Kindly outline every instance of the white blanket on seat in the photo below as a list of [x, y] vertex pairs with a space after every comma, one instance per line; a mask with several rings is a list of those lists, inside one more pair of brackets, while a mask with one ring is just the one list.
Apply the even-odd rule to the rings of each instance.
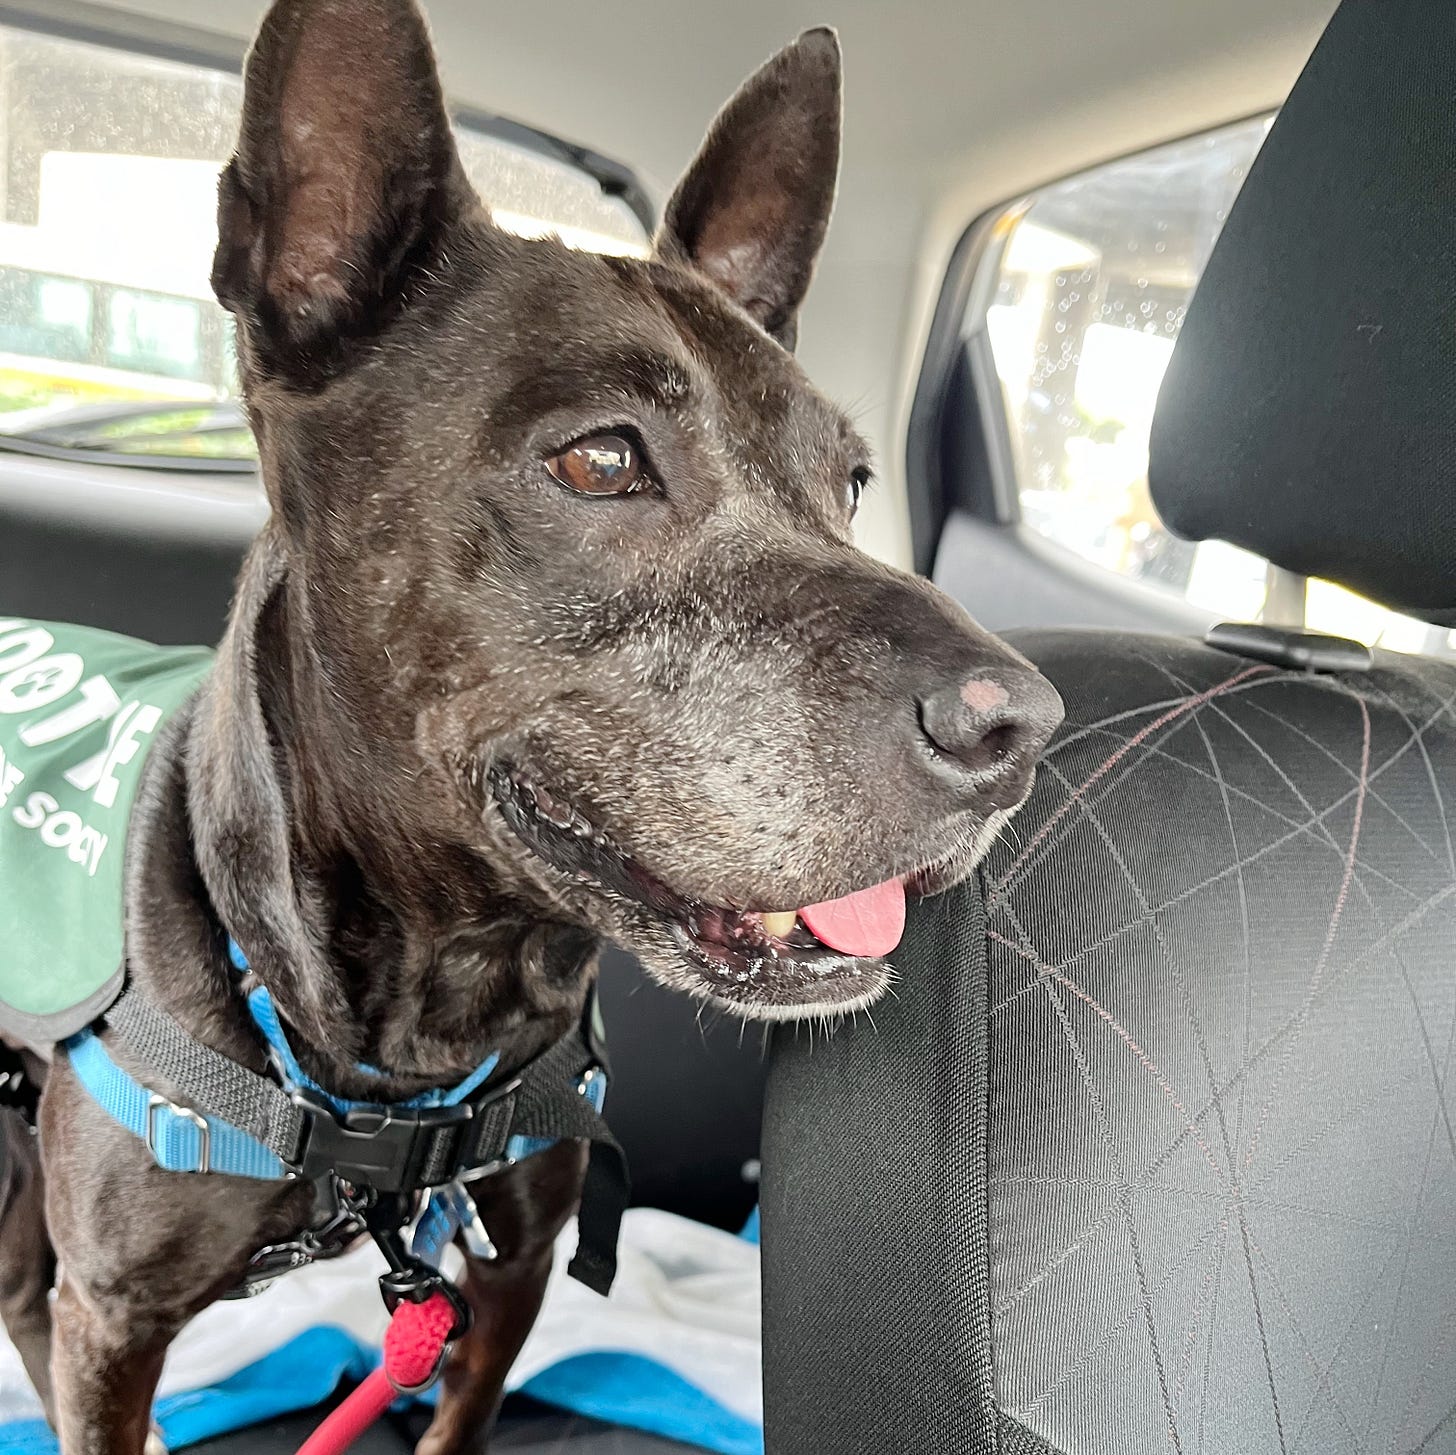
[[[575, 1227], [563, 1233], [542, 1314], [511, 1374], [509, 1385], [574, 1409], [734, 1455], [762, 1449], [758, 1247], [748, 1241], [662, 1212], [632, 1209], [623, 1222], [618, 1280], [610, 1299], [602, 1299], [565, 1276], [565, 1265], [575, 1247]], [[164, 1432], [175, 1444], [204, 1436], [196, 1412], [205, 1402], [211, 1427], [226, 1417], [229, 1396], [216, 1390], [226, 1382], [248, 1386], [247, 1370], [314, 1330], [339, 1330], [364, 1351], [377, 1350], [387, 1318], [374, 1281], [385, 1266], [375, 1249], [366, 1245], [339, 1259], [290, 1274], [253, 1299], [211, 1306], [186, 1328], [171, 1349], [157, 1403]], [[12, 1346], [0, 1335], [0, 1452], [38, 1452], [51, 1447], [35, 1423], [41, 1413]], [[256, 1402], [237, 1401], [237, 1423], [258, 1418]], [[270, 1374], [273, 1395], [286, 1398], [278, 1373]], [[300, 1389], [299, 1402], [310, 1405], [319, 1396]]]

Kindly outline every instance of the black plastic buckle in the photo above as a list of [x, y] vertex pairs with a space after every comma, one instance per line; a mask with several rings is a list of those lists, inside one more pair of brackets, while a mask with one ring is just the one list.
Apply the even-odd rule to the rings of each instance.
[[[453, 1128], [463, 1129], [476, 1113], [472, 1104], [394, 1112], [384, 1108], [355, 1109], [338, 1113], [324, 1100], [311, 1092], [294, 1091], [290, 1098], [306, 1113], [306, 1130], [294, 1172], [309, 1181], [331, 1174], [348, 1183], [386, 1193], [421, 1190], [426, 1184], [423, 1175], [439, 1136]], [[452, 1180], [463, 1140], [463, 1130], [456, 1132], [454, 1149], [441, 1163], [440, 1182]]]
[[[305, 1112], [305, 1130], [301, 1148], [290, 1170], [309, 1181], [330, 1175], [356, 1187], [372, 1189], [381, 1194], [412, 1193], [451, 1182], [470, 1169], [465, 1163], [466, 1127], [476, 1117], [515, 1094], [522, 1085], [518, 1077], [457, 1105], [396, 1110], [385, 1107], [359, 1108], [340, 1113], [318, 1094], [296, 1089], [289, 1098]], [[450, 1135], [455, 1128], [446, 1156], [436, 1156], [439, 1136]], [[436, 1174], [426, 1180], [425, 1171], [434, 1162]]]

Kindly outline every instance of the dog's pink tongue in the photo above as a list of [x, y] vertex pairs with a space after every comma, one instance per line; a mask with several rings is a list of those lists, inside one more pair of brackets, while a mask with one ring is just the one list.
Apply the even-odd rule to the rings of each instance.
[[899, 944], [904, 930], [906, 914], [904, 887], [901, 879], [892, 879], [873, 887], [833, 900], [799, 909], [799, 916], [817, 938], [842, 953], [859, 957], [878, 957], [887, 954]]

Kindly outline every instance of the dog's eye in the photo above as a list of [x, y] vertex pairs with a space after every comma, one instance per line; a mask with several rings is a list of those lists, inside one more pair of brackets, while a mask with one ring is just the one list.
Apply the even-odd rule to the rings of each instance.
[[558, 482], [580, 493], [600, 496], [629, 494], [645, 489], [650, 483], [642, 453], [630, 440], [618, 435], [600, 435], [581, 440], [546, 461], [546, 468]]
[[864, 492], [868, 486], [872, 477], [868, 467], [861, 466], [852, 471], [845, 488], [846, 504], [851, 516], [856, 512]]

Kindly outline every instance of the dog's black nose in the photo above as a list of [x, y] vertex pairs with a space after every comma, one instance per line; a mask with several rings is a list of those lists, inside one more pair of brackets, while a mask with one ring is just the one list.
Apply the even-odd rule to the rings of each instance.
[[1025, 796], [1037, 760], [1064, 716], [1063, 704], [1055, 689], [1042, 675], [1028, 668], [998, 665], [980, 670], [963, 680], [920, 698], [920, 726], [939, 763], [958, 780], [958, 786], [977, 794], [990, 808], [1012, 808]]

